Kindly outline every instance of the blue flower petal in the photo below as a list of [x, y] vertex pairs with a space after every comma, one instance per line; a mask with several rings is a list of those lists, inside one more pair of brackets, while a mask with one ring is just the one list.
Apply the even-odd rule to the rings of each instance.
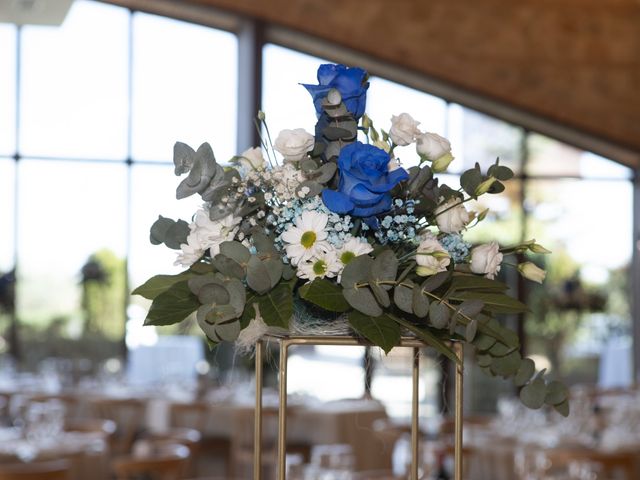
[[392, 200], [390, 195], [384, 195], [380, 201], [376, 204], [372, 206], [366, 207], [356, 207], [352, 210], [351, 214], [355, 216], [362, 217], [367, 217], [379, 214], [389, 210], [391, 206]]
[[326, 207], [333, 212], [340, 214], [343, 214], [351, 212], [355, 206], [348, 196], [343, 193], [334, 190], [326, 189], [322, 191], [322, 199]]
[[350, 198], [356, 207], [366, 207], [374, 205], [383, 200], [384, 195], [386, 195], [386, 192], [381, 194], [373, 193], [363, 184], [357, 184], [349, 193]]

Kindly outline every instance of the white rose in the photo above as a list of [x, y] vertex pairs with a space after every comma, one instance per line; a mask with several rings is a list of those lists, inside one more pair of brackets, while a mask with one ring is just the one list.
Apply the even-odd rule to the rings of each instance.
[[420, 157], [430, 161], [434, 161], [448, 154], [451, 155], [451, 144], [447, 139], [435, 133], [424, 133], [416, 137], [416, 150]]
[[542, 283], [546, 276], [546, 271], [540, 268], [532, 262], [525, 262], [518, 265], [518, 270], [525, 278], [538, 283]]
[[496, 274], [500, 271], [503, 254], [499, 252], [499, 246], [497, 242], [490, 242], [490, 243], [474, 247], [471, 252], [471, 261], [470, 268], [473, 273], [483, 274], [490, 279], [494, 279]]
[[406, 146], [414, 142], [417, 135], [420, 135], [420, 130], [416, 127], [421, 123], [413, 119], [408, 113], [403, 113], [398, 116], [393, 115], [391, 118], [392, 125], [389, 132], [390, 137], [395, 144], [401, 146]]
[[449, 255], [436, 238], [431, 234], [427, 234], [424, 238], [416, 250], [416, 262], [418, 265], [416, 273], [421, 276], [429, 276], [445, 270], [450, 263], [450, 259]]
[[437, 225], [441, 232], [448, 233], [458, 233], [466, 226], [470, 219], [469, 213], [465, 208], [460, 198], [456, 197], [452, 197], [448, 201], [441, 204], [435, 209], [436, 221]]
[[311, 149], [312, 151], [315, 141], [315, 137], [304, 130], [304, 129], [299, 128], [292, 130], [286, 129], [281, 131], [276, 139], [274, 148], [283, 155], [285, 161], [294, 162], [302, 160]]
[[260, 147], [256, 147], [254, 148], [250, 148], [245, 151], [241, 154], [239, 159], [239, 163], [248, 170], [263, 170], [265, 167], [265, 161]]

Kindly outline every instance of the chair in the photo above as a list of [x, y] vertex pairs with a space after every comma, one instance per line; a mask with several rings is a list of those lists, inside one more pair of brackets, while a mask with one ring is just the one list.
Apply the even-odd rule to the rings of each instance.
[[117, 429], [116, 423], [112, 420], [98, 419], [83, 419], [81, 420], [68, 420], [65, 424], [65, 431], [72, 432], [77, 432], [100, 433], [105, 435], [105, 437], [109, 438], [115, 434]]
[[159, 448], [164, 445], [179, 444], [187, 447], [190, 453], [185, 472], [191, 475], [195, 475], [195, 463], [199, 454], [201, 446], [201, 435], [199, 431], [191, 428], [172, 428], [167, 431], [162, 433], [149, 433], [144, 436], [144, 440]]
[[151, 452], [145, 456], [126, 456], [118, 458], [111, 463], [116, 476], [116, 480], [129, 480], [143, 475], [150, 480], [179, 480], [184, 478], [184, 474], [186, 463], [189, 457], [189, 449], [183, 445], [165, 445], [155, 451]]
[[115, 434], [111, 436], [110, 443], [111, 452], [118, 454], [125, 454], [129, 452], [138, 434], [142, 431], [146, 410], [146, 405], [143, 400], [131, 398], [124, 399], [94, 399], [91, 403], [91, 409], [98, 418], [114, 421], [117, 426]]
[[0, 465], [0, 480], [70, 480], [69, 470], [70, 472], [69, 462], [65, 460], [57, 460], [48, 462], [38, 462], [31, 464], [6, 464]]

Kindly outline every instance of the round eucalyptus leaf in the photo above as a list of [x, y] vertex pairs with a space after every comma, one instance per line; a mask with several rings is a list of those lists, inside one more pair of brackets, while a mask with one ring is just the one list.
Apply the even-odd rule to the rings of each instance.
[[480, 354], [476, 356], [476, 361], [479, 367], [490, 367], [491, 363], [492, 363], [493, 359], [490, 355]]
[[343, 291], [343, 295], [346, 301], [355, 309], [366, 315], [377, 317], [382, 315], [383, 311], [377, 302], [372, 292], [367, 287], [362, 287], [360, 288], [345, 288]]
[[295, 271], [291, 265], [287, 264], [283, 264], [282, 278], [285, 280], [291, 280], [295, 275]]
[[414, 286], [412, 293], [412, 307], [413, 311], [418, 318], [423, 318], [427, 316], [430, 310], [430, 303], [428, 297], [422, 293], [422, 289], [418, 286]]
[[324, 152], [325, 158], [330, 159], [334, 157], [338, 157], [340, 153], [342, 146], [342, 142], [336, 142], [331, 142], [327, 144]]
[[568, 391], [565, 385], [558, 381], [551, 381], [547, 386], [547, 393], [545, 399], [545, 403], [549, 405], [558, 405], [567, 400], [568, 396]]
[[353, 138], [354, 134], [350, 130], [333, 126], [329, 126], [323, 129], [322, 133], [324, 137], [331, 141], [342, 140], [349, 140]]
[[441, 303], [437, 302], [432, 302], [429, 309], [429, 319], [431, 324], [436, 328], [442, 329], [447, 327], [450, 319], [450, 312], [447, 306]]
[[535, 372], [535, 365], [534, 361], [529, 358], [526, 358], [521, 361], [520, 366], [513, 380], [515, 385], [519, 387], [524, 385], [531, 379]]
[[211, 283], [215, 283], [216, 277], [212, 274], [207, 274], [205, 275], [199, 275], [189, 278], [187, 285], [191, 291], [194, 295], [198, 295], [201, 288], [205, 285]]
[[461, 303], [457, 308], [460, 313], [468, 317], [473, 318], [481, 312], [484, 307], [484, 303], [480, 300], [476, 299], [472, 299], [470, 300], [466, 300]]
[[478, 327], [478, 323], [476, 319], [471, 320], [467, 325], [465, 331], [465, 338], [468, 342], [472, 342], [474, 339], [477, 333]]
[[374, 295], [379, 304], [386, 308], [390, 306], [391, 303], [389, 295], [385, 289], [381, 286], [374, 282], [369, 282], [369, 287]]
[[238, 317], [241, 315], [244, 309], [246, 301], [246, 290], [244, 284], [240, 280], [236, 279], [230, 279], [225, 282], [225, 287], [229, 294], [229, 303], [234, 309]]
[[318, 166], [317, 162], [311, 159], [305, 159], [300, 162], [300, 166], [301, 170], [305, 173], [310, 173], [316, 171], [317, 168], [318, 170]]
[[518, 370], [520, 366], [521, 361], [521, 357], [520, 353], [516, 350], [507, 355], [500, 357], [494, 358], [494, 359], [491, 365], [491, 369], [495, 374], [506, 378], [515, 375]]
[[479, 351], [486, 351], [490, 349], [496, 342], [495, 338], [490, 336], [483, 333], [477, 334], [473, 342], [473, 343]]
[[197, 295], [199, 300], [201, 304], [205, 305], [210, 304], [221, 305], [229, 303], [230, 297], [229, 293], [226, 288], [218, 284], [214, 283], [210, 283], [203, 286], [199, 291]]
[[280, 258], [271, 258], [263, 261], [267, 269], [269, 275], [271, 288], [275, 287], [278, 284], [282, 277], [283, 269], [284, 265]]
[[229, 277], [234, 277], [240, 279], [244, 278], [245, 274], [244, 268], [236, 261], [230, 258], [223, 254], [218, 254], [213, 260], [213, 264], [216, 269], [221, 273]]
[[[398, 269], [398, 260], [395, 254], [392, 250], [385, 250], [375, 258], [370, 272], [369, 278], [379, 281], [395, 281]], [[386, 290], [391, 289], [393, 285], [382, 285], [380, 286]]]
[[215, 335], [223, 341], [232, 342], [236, 340], [241, 330], [241, 325], [238, 320], [234, 320], [215, 325]]
[[368, 278], [368, 275], [371, 270], [373, 263], [373, 259], [367, 255], [361, 255], [352, 259], [344, 268], [341, 278], [341, 285], [346, 288], [353, 288], [356, 283], [366, 282]]
[[238, 263], [242, 265], [247, 263], [251, 255], [248, 249], [244, 245], [239, 242], [235, 241], [225, 241], [220, 244], [220, 253], [232, 259]]
[[497, 340], [489, 350], [489, 352], [492, 356], [497, 357], [501, 357], [509, 354], [512, 349], [512, 348], [498, 341]]
[[569, 402], [570, 401], [566, 400], [565, 401], [559, 404], [553, 406], [555, 410], [563, 416], [568, 417], [570, 413], [570, 407]]
[[397, 285], [394, 290], [394, 295], [393, 299], [396, 306], [401, 310], [407, 313], [412, 314], [414, 313], [413, 308], [413, 286], [416, 286], [410, 280], [406, 280], [402, 283], [410, 285], [411, 286], [401, 285]]
[[529, 408], [534, 409], [538, 409], [543, 406], [546, 394], [546, 386], [544, 380], [540, 377], [538, 377], [522, 388], [520, 392], [520, 398], [523, 404]]
[[246, 279], [248, 286], [259, 294], [263, 294], [271, 289], [271, 278], [265, 264], [256, 256], [252, 254], [247, 266], [247, 274]]
[[325, 184], [331, 180], [334, 176], [337, 170], [337, 165], [333, 162], [329, 162], [324, 164], [317, 170], [318, 174], [314, 179], [317, 182], [321, 184]]

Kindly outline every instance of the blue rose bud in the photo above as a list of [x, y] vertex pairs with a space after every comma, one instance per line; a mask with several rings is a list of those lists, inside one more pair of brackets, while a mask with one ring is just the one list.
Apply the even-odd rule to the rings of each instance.
[[328, 209], [339, 214], [350, 214], [357, 217], [364, 217], [371, 228], [377, 228], [377, 220], [371, 217], [387, 211], [391, 208], [392, 202], [390, 191], [400, 182], [409, 178], [408, 173], [401, 167], [389, 172], [388, 166], [390, 159], [389, 153], [372, 145], [356, 142], [346, 146], [342, 149], [338, 158], [338, 166], [339, 182], [337, 190], [325, 189], [322, 193], [323, 202]]
[[302, 84], [308, 91], [312, 95], [317, 116], [320, 117], [323, 111], [322, 106], [322, 102], [330, 90], [334, 89], [338, 90], [347, 109], [357, 120], [364, 114], [366, 103], [366, 92], [370, 83], [366, 81], [368, 76], [366, 71], [358, 67], [350, 68], [340, 64], [323, 64], [318, 69], [317, 76], [319, 85], [314, 85]]

